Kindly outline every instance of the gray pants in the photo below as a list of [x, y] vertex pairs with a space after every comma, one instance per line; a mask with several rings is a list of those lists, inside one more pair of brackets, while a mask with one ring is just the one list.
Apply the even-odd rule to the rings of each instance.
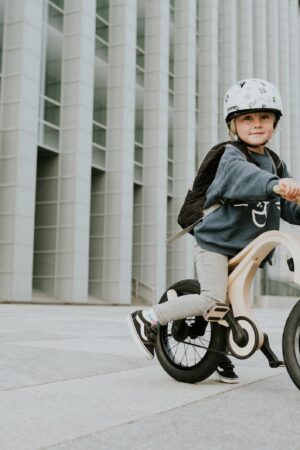
[[189, 294], [166, 302], [162, 304], [155, 305], [153, 308], [160, 324], [165, 325], [170, 321], [181, 319], [191, 316], [196, 316], [203, 315], [203, 312], [215, 302], [225, 302], [226, 298], [228, 278], [228, 258], [223, 255], [205, 250], [198, 245], [195, 239], [194, 250], [194, 254], [197, 272], [201, 288], [201, 294]]

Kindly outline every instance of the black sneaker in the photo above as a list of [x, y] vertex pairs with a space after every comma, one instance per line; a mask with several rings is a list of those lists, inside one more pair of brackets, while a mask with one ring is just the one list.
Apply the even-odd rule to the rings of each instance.
[[132, 336], [135, 342], [138, 347], [142, 352], [147, 359], [152, 360], [154, 357], [154, 347], [157, 336], [158, 330], [158, 326], [150, 323], [144, 318], [142, 314], [142, 310], [138, 310], [140, 311], [136, 311], [127, 317], [127, 322]]
[[217, 372], [219, 380], [222, 382], [231, 384], [235, 384], [239, 383], [239, 379], [238, 375], [234, 372], [234, 366], [231, 361], [228, 357], [224, 355], [220, 360], [219, 363], [219, 367], [217, 368]]

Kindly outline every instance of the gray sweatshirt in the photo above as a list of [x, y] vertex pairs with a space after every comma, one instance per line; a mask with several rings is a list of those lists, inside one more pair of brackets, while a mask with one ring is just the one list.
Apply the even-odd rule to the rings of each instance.
[[[266, 153], [262, 155], [254, 152], [250, 155], [257, 161], [258, 166], [247, 161], [246, 157], [237, 149], [229, 144], [226, 149], [220, 161], [215, 178], [207, 192], [207, 200], [203, 208], [208, 208], [221, 199], [230, 201], [234, 200], [234, 203], [226, 203], [203, 218], [194, 228], [194, 234], [199, 245], [205, 249], [229, 256], [234, 256], [254, 239], [264, 232], [271, 230], [279, 230], [280, 217], [292, 224], [300, 225], [300, 207], [294, 203], [283, 200], [273, 192], [273, 187], [279, 182], [271, 157]], [[283, 178], [290, 177], [284, 162]]]

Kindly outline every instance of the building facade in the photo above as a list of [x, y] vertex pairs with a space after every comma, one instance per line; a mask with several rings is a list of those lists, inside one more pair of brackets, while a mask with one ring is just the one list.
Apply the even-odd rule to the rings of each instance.
[[[253, 77], [269, 79], [279, 87], [284, 101], [284, 117], [272, 145], [293, 170], [293, 175], [300, 180], [300, 6], [296, 0], [0, 0], [0, 239], [0, 300], [29, 301], [40, 295], [70, 303], [95, 301], [129, 305], [134, 296], [154, 303], [168, 284], [183, 278], [194, 276], [191, 236], [185, 236], [167, 247], [165, 238], [178, 230], [176, 218], [187, 189], [202, 158], [212, 145], [227, 138], [222, 105], [225, 90], [238, 79]], [[274, 270], [276, 277], [281, 270], [278, 263]], [[263, 279], [273, 277], [265, 272]], [[262, 288], [269, 289], [266, 281]]]

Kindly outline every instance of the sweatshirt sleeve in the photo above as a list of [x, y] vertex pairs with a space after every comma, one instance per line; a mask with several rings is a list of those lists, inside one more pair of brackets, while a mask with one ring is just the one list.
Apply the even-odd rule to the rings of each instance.
[[[300, 225], [300, 206], [299, 206], [294, 202], [290, 202], [284, 199], [281, 199], [281, 218], [287, 222], [291, 224], [298, 225]], [[288, 178], [292, 177], [290, 173], [288, 171], [285, 163], [283, 161], [283, 176], [284, 178]]]
[[237, 149], [232, 146], [228, 145], [220, 161], [216, 175], [214, 180], [207, 192], [207, 201], [204, 207], [208, 207], [221, 198], [227, 200], [235, 200], [256, 201], [272, 199], [277, 195], [273, 192], [273, 188], [278, 182], [278, 176], [261, 169], [252, 163], [249, 163], [245, 156]]

